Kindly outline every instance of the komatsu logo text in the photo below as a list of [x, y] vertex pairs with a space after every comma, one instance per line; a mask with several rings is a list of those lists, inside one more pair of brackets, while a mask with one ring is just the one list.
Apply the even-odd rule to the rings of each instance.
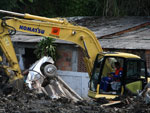
[[45, 30], [39, 29], [40, 28], [35, 28], [24, 26], [19, 25], [21, 26], [18, 28], [25, 31], [36, 32], [34, 33], [44, 34]]

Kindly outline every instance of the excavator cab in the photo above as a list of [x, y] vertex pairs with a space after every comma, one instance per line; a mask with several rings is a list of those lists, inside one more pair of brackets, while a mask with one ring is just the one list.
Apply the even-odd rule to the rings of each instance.
[[[138, 91], [143, 89], [144, 87], [147, 83], [147, 74], [146, 63], [138, 56], [132, 54], [126, 53], [121, 53], [117, 52], [115, 53], [110, 53], [98, 54], [96, 58], [92, 74], [89, 85], [89, 90], [90, 88], [88, 95], [91, 97], [96, 98], [105, 97], [108, 99], [112, 99], [119, 96], [120, 95], [125, 95], [125, 94], [129, 95], [134, 95], [138, 94]], [[115, 64], [119, 64], [119, 68], [116, 67]]]

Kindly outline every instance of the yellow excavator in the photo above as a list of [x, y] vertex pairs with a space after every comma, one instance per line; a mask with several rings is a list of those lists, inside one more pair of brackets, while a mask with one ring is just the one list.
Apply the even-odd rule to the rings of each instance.
[[[89, 85], [89, 89], [88, 96], [93, 98], [97, 98], [106, 97], [107, 99], [111, 99], [120, 96], [118, 95], [133, 94], [137, 94], [137, 90], [142, 90], [147, 83], [147, 73], [146, 62], [139, 57], [139, 56], [127, 53], [119, 52], [103, 52], [99, 42], [94, 33], [87, 28], [71, 24], [66, 19], [62, 18], [49, 18], [32, 15], [28, 14], [24, 14], [13, 12], [2, 10], [0, 10], [0, 13], [8, 14], [14, 17], [3, 17], [0, 21], [0, 44], [1, 48], [7, 59], [9, 66], [1, 66], [5, 71], [12, 81], [23, 78], [17, 59], [10, 36], [15, 34], [16, 31], [19, 31], [37, 35], [49, 37], [56, 39], [72, 42], [78, 45], [84, 50], [85, 56], [83, 59], [86, 65], [87, 70], [90, 78]], [[112, 73], [115, 73], [115, 63], [118, 62], [122, 68], [122, 73], [118, 81], [114, 81]], [[112, 80], [108, 82], [103, 81], [106, 78], [112, 78]]]

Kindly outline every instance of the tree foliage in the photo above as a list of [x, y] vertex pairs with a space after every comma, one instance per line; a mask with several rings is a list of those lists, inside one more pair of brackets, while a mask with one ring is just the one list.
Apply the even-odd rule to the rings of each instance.
[[1, 9], [19, 12], [25, 13], [29, 13], [42, 16], [51, 17], [59, 17], [78, 16], [122, 16], [126, 15], [139, 16], [149, 16], [150, 14], [150, 9], [149, 11], [150, 4], [150, 0], [1, 0], [0, 3]]
[[48, 56], [52, 57], [55, 62], [56, 58], [56, 48], [54, 43], [54, 39], [48, 37], [44, 37], [37, 45], [37, 47], [34, 52], [36, 55], [38, 59], [42, 57], [43, 56]]

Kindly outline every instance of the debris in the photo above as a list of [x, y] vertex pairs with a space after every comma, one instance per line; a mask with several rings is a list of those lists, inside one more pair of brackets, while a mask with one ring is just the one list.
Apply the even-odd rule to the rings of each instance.
[[139, 92], [139, 95], [141, 98], [142, 96], [146, 104], [149, 104], [150, 102], [150, 83], [149, 83], [144, 87], [143, 91]]
[[36, 91], [34, 92], [41, 94], [39, 93], [44, 93], [49, 96], [53, 99], [56, 99], [64, 97], [67, 98], [71, 99], [76, 102], [77, 101], [82, 100], [82, 98], [67, 85], [57, 74], [57, 68], [53, 65], [54, 63], [53, 59], [50, 57], [48, 57], [44, 56], [44, 57], [37, 61], [29, 68], [29, 73], [26, 82], [30, 89]]
[[106, 104], [102, 104], [101, 107], [112, 106], [110, 105], [120, 104], [122, 102], [120, 101], [110, 101], [110, 102]]
[[128, 99], [125, 99], [125, 101], [129, 106], [130, 103]]

